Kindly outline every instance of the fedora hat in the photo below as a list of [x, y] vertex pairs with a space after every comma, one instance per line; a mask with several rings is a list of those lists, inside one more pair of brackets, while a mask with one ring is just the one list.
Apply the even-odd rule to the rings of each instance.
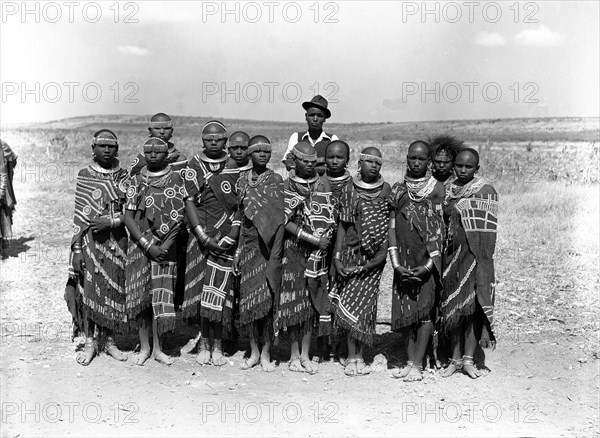
[[309, 101], [303, 103], [302, 106], [305, 110], [307, 110], [312, 107], [315, 107], [320, 109], [324, 112], [325, 118], [331, 117], [331, 113], [328, 109], [328, 102], [325, 98], [320, 95], [316, 95]]

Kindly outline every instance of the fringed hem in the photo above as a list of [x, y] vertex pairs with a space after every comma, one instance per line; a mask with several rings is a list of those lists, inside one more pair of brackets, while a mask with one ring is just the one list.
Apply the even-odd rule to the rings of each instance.
[[273, 308], [273, 301], [269, 299], [259, 304], [254, 306], [250, 309], [245, 310], [240, 308], [239, 315], [239, 324], [243, 327], [256, 321], [260, 320], [265, 317], [271, 312]]
[[168, 316], [170, 317], [165, 317], [155, 318], [157, 322], [157, 332], [159, 336], [167, 332], [173, 331], [175, 330], [176, 322], [176, 318], [173, 316]]
[[308, 321], [312, 320], [314, 313], [312, 307], [308, 307], [300, 312], [294, 313], [288, 317], [280, 316], [277, 322], [279, 329], [284, 329], [302, 324]]
[[187, 305], [181, 308], [182, 317], [186, 322], [191, 323], [195, 323], [199, 322], [200, 318], [200, 303], [196, 303], [193, 305]]
[[399, 331], [403, 329], [419, 322], [424, 319], [430, 319], [434, 305], [433, 302], [416, 312], [412, 312], [410, 316], [406, 317], [402, 317], [394, 319], [392, 315], [392, 322], [391, 327], [392, 331]]
[[442, 316], [440, 324], [440, 331], [444, 333], [449, 333], [465, 322], [471, 320], [474, 316], [476, 309], [476, 301], [474, 297], [471, 302], [462, 307], [460, 311], [455, 312], [453, 316], [447, 319]]
[[223, 316], [224, 312], [221, 310], [208, 309], [200, 305], [200, 309], [199, 314], [201, 318], [207, 318], [209, 321], [214, 322], [223, 322]]
[[139, 303], [132, 307], [127, 309], [127, 314], [129, 319], [134, 319], [140, 316], [141, 314], [149, 309], [152, 310], [152, 302], [151, 297], [149, 294], [148, 297], [144, 299]]
[[253, 321], [251, 323], [241, 326], [241, 331], [249, 336], [250, 338], [262, 343], [269, 342], [273, 343], [275, 337], [273, 327], [273, 323], [272, 316], [273, 315], [269, 314], [261, 319]]
[[354, 323], [342, 317], [338, 316], [335, 321], [335, 330], [354, 338], [370, 347], [373, 345], [376, 323], [375, 325], [376, 318], [371, 321], [359, 321]]
[[97, 325], [103, 328], [109, 329], [119, 334], [128, 334], [131, 330], [129, 322], [127, 316], [123, 315], [124, 320], [118, 320], [110, 318], [103, 314], [90, 308], [90, 307], [82, 303], [82, 313], [83, 317], [88, 319], [92, 321]]

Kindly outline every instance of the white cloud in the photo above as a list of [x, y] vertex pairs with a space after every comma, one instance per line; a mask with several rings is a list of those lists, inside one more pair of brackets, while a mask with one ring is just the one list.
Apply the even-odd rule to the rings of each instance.
[[136, 56], [141, 57], [146, 56], [150, 54], [150, 52], [148, 49], [133, 45], [129, 45], [125, 46], [119, 46], [117, 49], [121, 54], [131, 56]]
[[477, 34], [475, 38], [475, 44], [480, 46], [489, 47], [502, 46], [506, 44], [506, 40], [503, 36], [498, 33], [494, 32], [482, 32]]
[[545, 48], [558, 46], [564, 43], [565, 39], [563, 35], [553, 31], [545, 26], [541, 25], [538, 29], [531, 29], [520, 32], [515, 38], [515, 42], [519, 45], [537, 47], [545, 47]]

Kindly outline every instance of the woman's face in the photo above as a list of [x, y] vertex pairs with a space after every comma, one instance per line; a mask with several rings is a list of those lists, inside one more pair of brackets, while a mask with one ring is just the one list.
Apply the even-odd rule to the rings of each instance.
[[413, 177], [417, 178], [425, 176], [427, 171], [427, 167], [429, 160], [429, 152], [426, 146], [421, 144], [417, 144], [411, 147], [410, 146], [407, 156], [407, 165], [408, 169]]
[[271, 157], [271, 152], [265, 151], [256, 151], [251, 154], [252, 163], [254, 167], [266, 167]]
[[378, 180], [380, 172], [382, 165], [374, 159], [369, 158], [359, 160], [360, 169], [361, 177], [364, 182], [374, 182]]
[[161, 152], [152, 151], [144, 153], [147, 166], [148, 170], [153, 171], [157, 171], [161, 170], [165, 167], [166, 163], [167, 152]]
[[220, 126], [216, 124], [210, 124], [203, 130], [202, 135], [203, 146], [204, 146], [206, 156], [210, 158], [218, 158], [222, 156], [225, 146], [227, 139], [226, 133], [224, 129]]
[[95, 159], [98, 164], [103, 167], [107, 168], [111, 166], [117, 154], [118, 148], [116, 145], [93, 145], [92, 148], [95, 155]]
[[348, 161], [348, 157], [346, 152], [346, 148], [341, 144], [335, 144], [327, 149], [327, 153], [325, 158], [328, 171], [331, 176], [339, 176], [343, 174], [345, 170]]
[[479, 166], [477, 158], [473, 154], [468, 151], [466, 151], [458, 154], [455, 160], [454, 166], [454, 170], [457, 178], [459, 182], [465, 184], [469, 182], [473, 179], [475, 174], [478, 170]]

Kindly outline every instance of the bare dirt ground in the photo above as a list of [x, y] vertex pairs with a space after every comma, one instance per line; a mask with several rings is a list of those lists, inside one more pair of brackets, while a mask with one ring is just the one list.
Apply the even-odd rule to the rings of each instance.
[[[1, 436], [211, 436], [273, 435], [332, 436], [599, 436], [599, 393], [600, 389], [598, 326], [598, 186], [566, 186], [559, 182], [532, 188], [525, 194], [503, 196], [497, 257], [497, 291], [498, 349], [485, 352], [485, 364], [491, 373], [477, 381], [460, 374], [443, 380], [437, 372], [428, 372], [421, 383], [405, 383], [389, 377], [392, 366], [405, 360], [403, 338], [379, 326], [381, 333], [368, 358], [382, 353], [390, 361], [384, 369], [363, 377], [346, 377], [341, 366], [332, 361], [322, 365], [316, 375], [292, 373], [287, 368], [288, 350], [282, 346], [274, 352], [279, 365], [274, 373], [238, 370], [244, 351], [232, 351], [232, 367], [197, 366], [191, 354], [179, 355], [179, 349], [196, 333], [182, 324], [177, 334], [167, 338], [167, 351], [178, 357], [170, 368], [151, 361], [144, 367], [114, 361], [106, 355], [99, 355], [88, 368], [75, 362], [77, 342], [70, 342], [70, 317], [63, 299], [74, 184], [53, 186], [30, 175], [18, 175], [15, 184], [19, 201], [14, 228], [16, 238], [1, 264]], [[389, 316], [390, 280], [387, 274], [382, 284], [379, 313], [382, 318]], [[117, 339], [131, 356], [137, 340], [135, 335]]]

